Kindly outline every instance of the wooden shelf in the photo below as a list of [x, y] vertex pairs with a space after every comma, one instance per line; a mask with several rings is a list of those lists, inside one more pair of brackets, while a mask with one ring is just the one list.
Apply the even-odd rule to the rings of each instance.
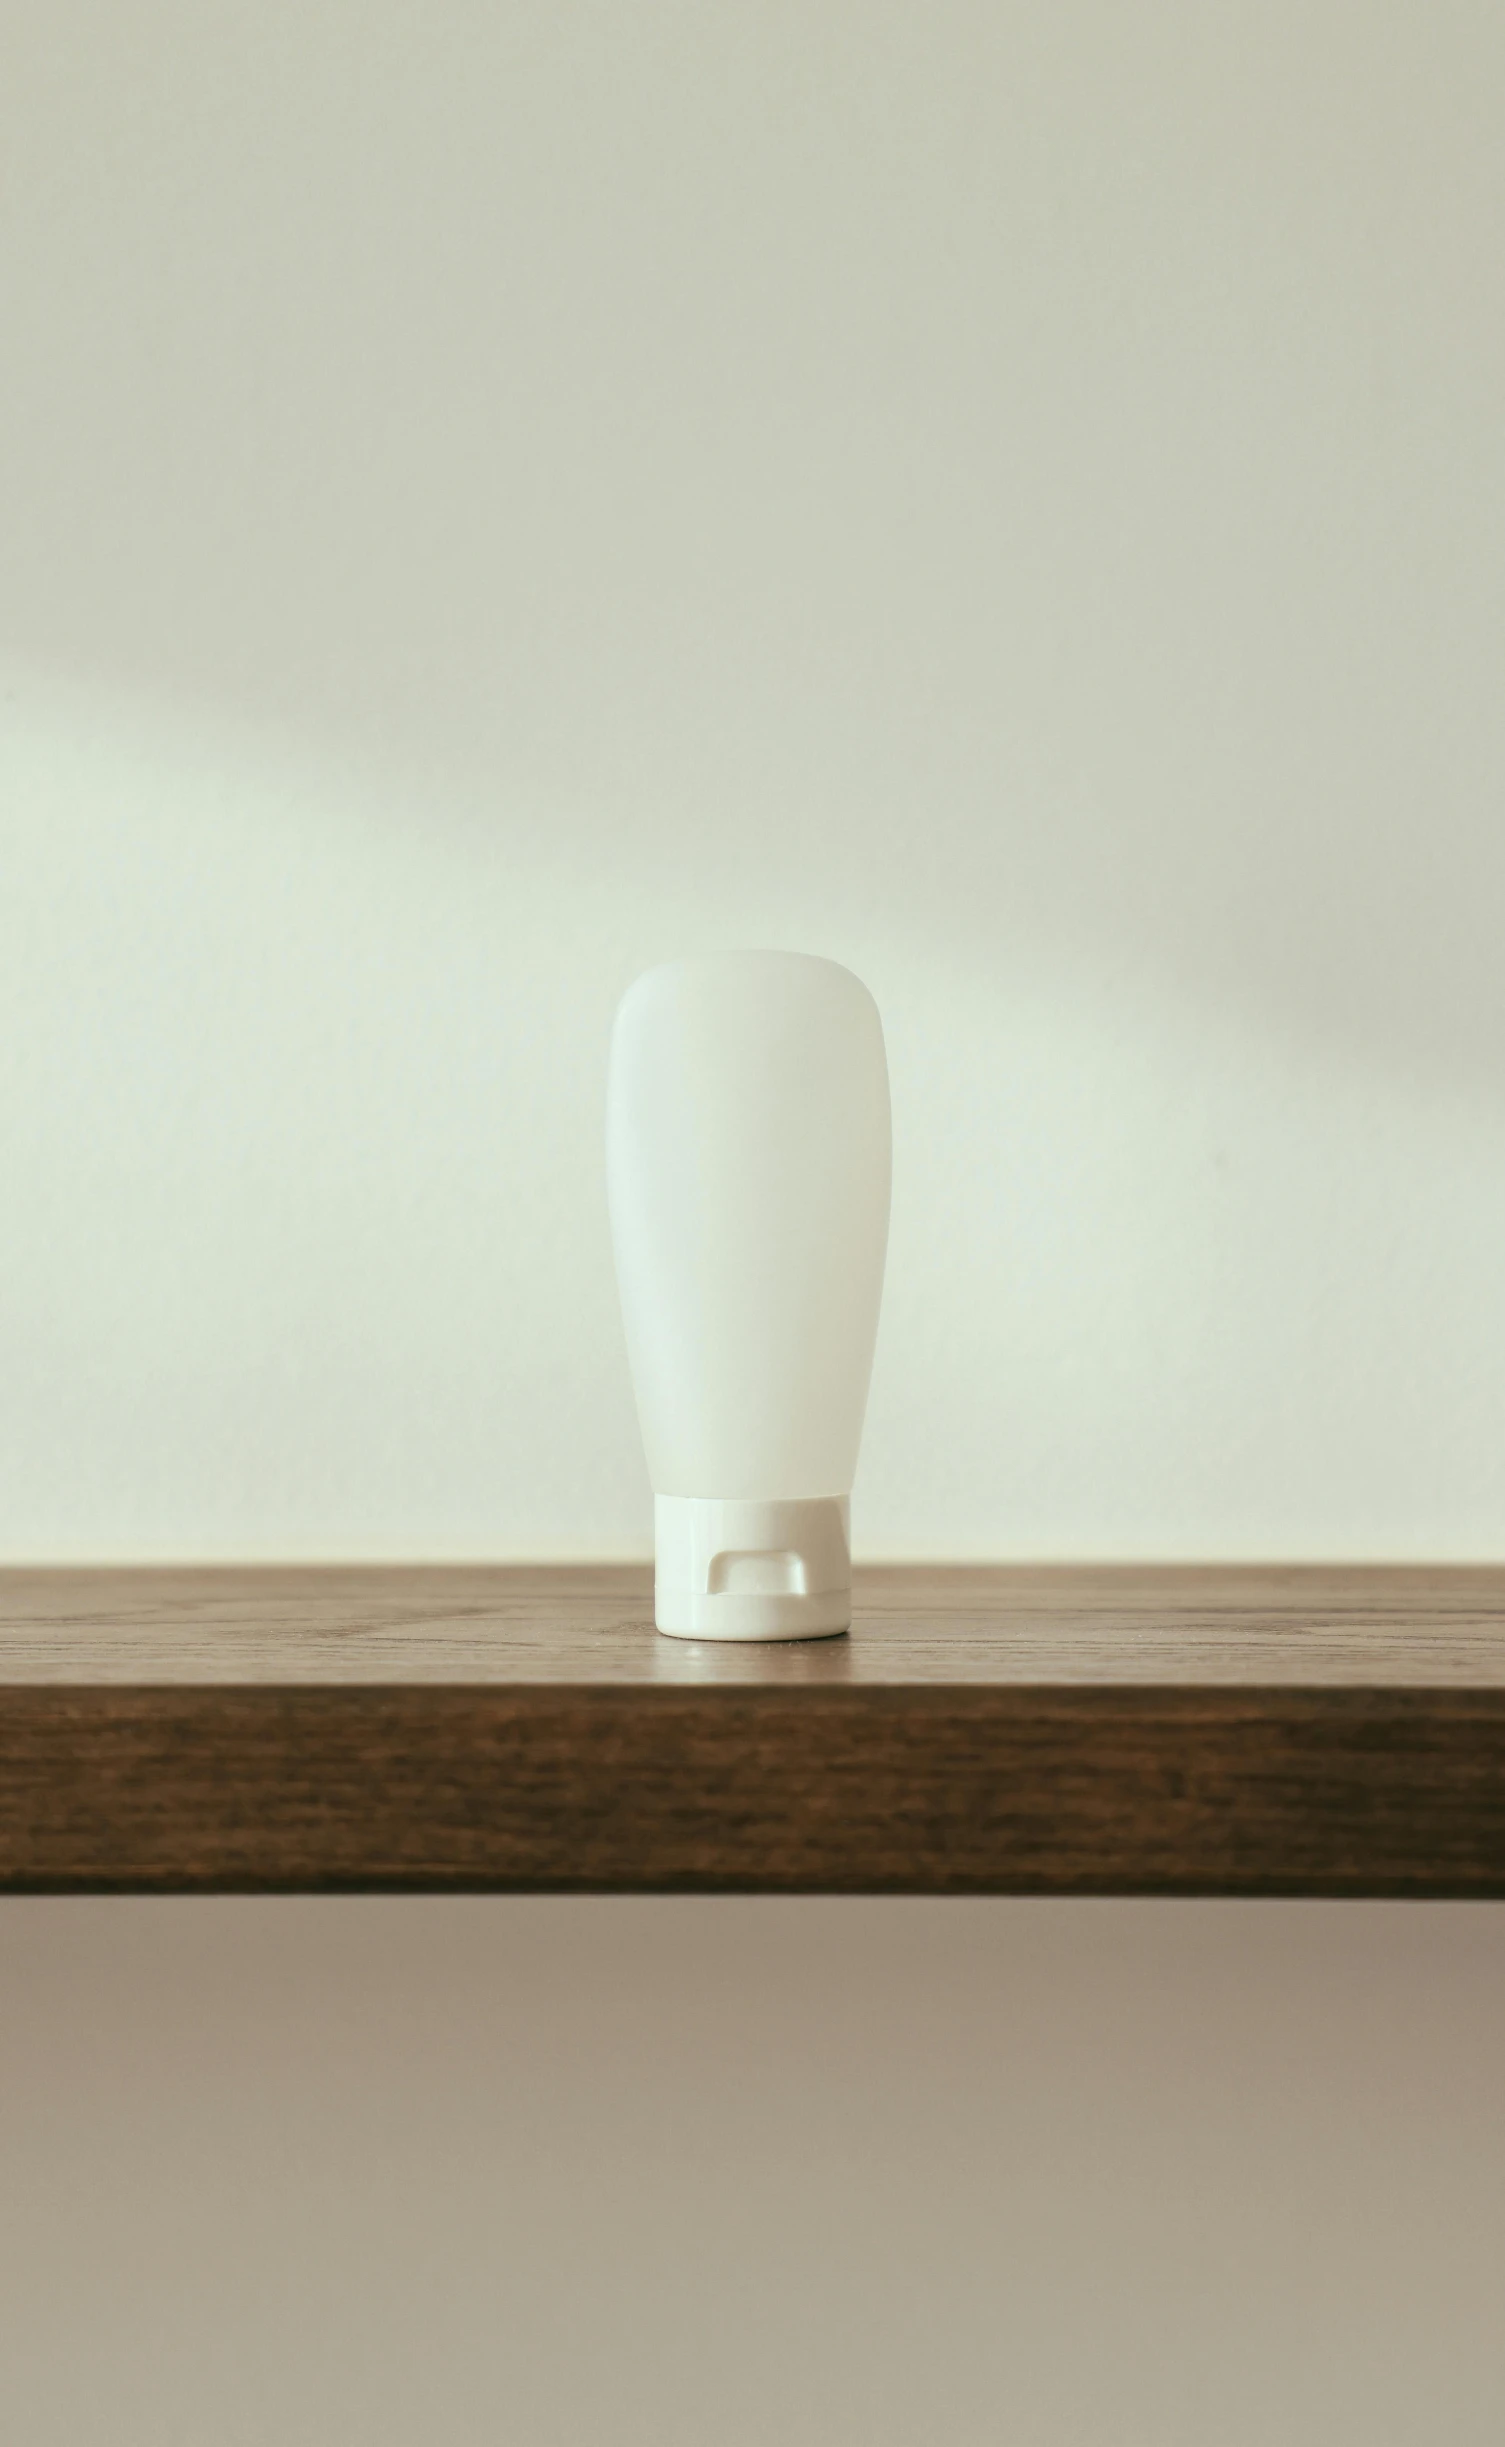
[[861, 1572], [851, 1637], [790, 1647], [722, 1648], [665, 1641], [652, 1632], [649, 1573], [634, 1566], [0, 1571], [0, 1886], [15, 1891], [630, 1891], [1505, 1896], [1505, 1568], [888, 1568]]

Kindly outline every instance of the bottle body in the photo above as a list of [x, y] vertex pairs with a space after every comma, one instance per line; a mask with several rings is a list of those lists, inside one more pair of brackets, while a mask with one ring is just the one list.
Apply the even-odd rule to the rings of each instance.
[[613, 1034], [608, 1095], [608, 1191], [627, 1342], [658, 1516], [657, 1610], [660, 1628], [700, 1637], [794, 1638], [844, 1628], [851, 1604], [845, 1516], [866, 1407], [886, 1251], [890, 1173], [889, 1095], [881, 1023], [868, 989], [836, 963], [791, 953], [743, 952], [679, 960], [639, 977], [622, 1001]]

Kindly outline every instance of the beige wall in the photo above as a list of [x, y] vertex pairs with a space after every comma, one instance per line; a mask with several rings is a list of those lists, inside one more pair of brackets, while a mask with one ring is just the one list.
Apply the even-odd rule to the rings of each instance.
[[[537, 7], [343, 0], [0, 0], [0, 1556], [645, 1553], [650, 1519], [611, 1285], [600, 1185], [600, 1083], [611, 1004], [638, 967], [696, 943], [774, 942], [835, 953], [873, 984], [889, 1027], [898, 1131], [892, 1271], [854, 1526], [869, 1554], [1499, 1554], [1505, 1534], [1505, 1025], [1499, 934], [1505, 871], [1505, 17], [1495, 6], [819, 0]], [[33, 1904], [0, 1909], [0, 2434], [30, 2447], [597, 2447], [1496, 2447], [1505, 2432], [1505, 1922], [1492, 1910], [978, 1905]]]
[[7, 1998], [0, 2022], [0, 2400], [5, 2438], [36, 2447], [899, 2447], [1498, 2447], [1505, 2430], [1501, 2287], [1505, 2240], [1505, 1918], [1477, 1907], [509, 1901], [12, 1904], [0, 1918]]

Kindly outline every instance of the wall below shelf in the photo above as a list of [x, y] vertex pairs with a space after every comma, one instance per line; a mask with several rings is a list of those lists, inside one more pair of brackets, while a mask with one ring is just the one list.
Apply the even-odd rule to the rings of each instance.
[[659, 1639], [644, 1567], [396, 1567], [0, 1570], [0, 1886], [15, 1891], [395, 1891], [1043, 1893], [1505, 1897], [1505, 1567], [887, 1567], [860, 1572], [851, 1637], [791, 1646], [721, 1648]]

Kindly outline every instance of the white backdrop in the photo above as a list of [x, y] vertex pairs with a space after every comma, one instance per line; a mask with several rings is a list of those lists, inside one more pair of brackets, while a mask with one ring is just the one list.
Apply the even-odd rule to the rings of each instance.
[[[698, 944], [772, 943], [833, 953], [873, 985], [889, 1029], [898, 1155], [890, 1283], [853, 1528], [868, 1555], [1499, 1555], [1505, 1545], [1505, 790], [1505, 14], [1485, 0], [674, 0], [0, 1], [0, 1557], [647, 1554], [651, 1520], [610, 1276], [599, 1145], [605, 1040], [615, 996], [643, 964]], [[0, 2432], [46, 2447], [1431, 2447], [1496, 2447], [1505, 2432], [1505, 1915], [1421, 1907], [27, 1902], [0, 1907]]]
[[651, 1529], [604, 1230], [600, 1145], [604, 1041], [617, 992], [643, 964], [700, 943], [785, 943], [846, 959], [876, 990], [890, 1034], [898, 1143], [892, 1266], [854, 1534], [868, 1554], [1497, 1554], [1505, 1531], [1505, 1012], [1497, 927], [1505, 879], [1505, 283], [1505, 19], [1488, 6], [783, 6], [151, 5], [9, 10], [0, 75], [0, 1355], [0, 1550], [15, 1556], [646, 1553]]

